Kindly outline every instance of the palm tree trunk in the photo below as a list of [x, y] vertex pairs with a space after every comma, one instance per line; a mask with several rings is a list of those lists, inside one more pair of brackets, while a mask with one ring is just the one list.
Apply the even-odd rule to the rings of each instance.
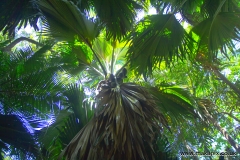
[[216, 120], [211, 117], [208, 117], [209, 119], [214, 125], [224, 136], [231, 145], [231, 147], [232, 145], [239, 154], [240, 152], [240, 147], [228, 133], [215, 121]]
[[236, 152], [240, 153], [240, 147], [230, 135], [221, 127], [218, 123], [209, 113], [205, 107], [204, 108], [204, 112], [207, 117], [208, 120], [218, 129], [227, 140], [230, 144], [231, 146], [235, 148]]
[[225, 77], [219, 70], [217, 66], [208, 62], [204, 61], [197, 60], [202, 64], [202, 65], [205, 69], [212, 72], [225, 83], [240, 97], [240, 89], [234, 84]]
[[234, 90], [236, 94], [238, 94], [239, 97], [240, 95], [240, 89], [234, 84], [230, 81], [217, 69], [212, 69], [213, 73], [217, 76], [225, 83], [232, 89]]
[[226, 112], [222, 112], [220, 113], [226, 114], [230, 117], [234, 119], [236, 121], [240, 123], [240, 119], [239, 119], [230, 113]]

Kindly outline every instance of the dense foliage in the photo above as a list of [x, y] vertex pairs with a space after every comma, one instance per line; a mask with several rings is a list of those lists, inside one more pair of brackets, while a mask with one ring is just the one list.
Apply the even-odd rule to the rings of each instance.
[[[237, 154], [228, 158], [239, 159], [240, 149], [240, 112], [239, 108], [240, 86], [239, 76], [240, 30], [240, 2], [235, 0], [95, 0], [3, 0], [0, 3], [0, 105], [0, 159], [120, 159], [201, 159], [224, 159], [228, 156], [189, 156], [181, 157], [181, 152], [224, 152]], [[147, 14], [154, 10], [156, 14]], [[33, 31], [28, 33], [27, 28]], [[138, 16], [144, 14], [143, 18]]]

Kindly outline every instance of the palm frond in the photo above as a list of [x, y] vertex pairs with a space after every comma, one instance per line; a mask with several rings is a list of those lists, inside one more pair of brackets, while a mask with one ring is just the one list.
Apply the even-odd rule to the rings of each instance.
[[114, 39], [120, 39], [126, 35], [132, 28], [135, 21], [135, 19], [137, 15], [137, 9], [143, 9], [144, 6], [143, 6], [135, 1], [131, 0], [123, 0], [119, 1], [111, 0], [105, 0], [101, 1], [95, 0], [93, 2], [94, 7], [102, 25], [106, 27], [106, 33], [107, 39], [113, 38]]
[[[154, 159], [153, 142], [155, 135], [154, 129], [158, 133], [162, 126], [168, 126], [164, 117], [156, 108], [156, 105], [153, 97], [149, 94], [145, 88], [133, 83], [124, 83], [116, 88], [108, 88], [101, 90], [97, 97], [99, 101], [97, 105], [97, 111], [94, 118], [78, 133], [62, 153], [60, 157], [66, 156], [67, 159]], [[146, 148], [150, 148], [150, 152], [146, 152]]]
[[237, 3], [237, 0], [227, 0], [221, 1], [223, 0], [217, 0], [213, 2], [214, 1], [208, 0], [204, 0], [202, 5], [201, 8], [201, 14], [205, 15], [204, 16], [204, 17], [209, 18], [214, 17], [215, 14], [220, 11], [223, 12], [227, 12], [231, 13], [234, 12], [238, 12], [240, 11], [239, 7]]
[[[170, 85], [165, 84], [165, 85], [160, 84], [155, 87], [150, 88], [150, 93], [154, 95], [158, 99], [157, 104], [159, 108], [165, 116], [171, 129], [172, 134], [167, 133], [169, 132], [164, 132], [164, 134], [168, 139], [170, 144], [169, 148], [172, 154], [179, 154], [179, 151], [187, 151], [191, 152], [196, 151], [202, 149], [201, 145], [210, 146], [214, 137], [211, 137], [211, 132], [213, 131], [209, 124], [206, 120], [204, 114], [198, 104], [198, 99], [191, 94], [187, 88], [182, 88], [178, 86]], [[203, 137], [207, 140], [202, 141]]]
[[72, 53], [76, 55], [77, 60], [79, 61], [79, 65], [84, 65], [89, 66], [91, 63], [93, 59], [93, 54], [91, 50], [89, 49], [87, 45], [81, 44], [76, 44], [72, 46]]
[[[51, 124], [51, 125], [41, 129], [37, 134], [40, 145], [42, 149], [42, 154], [48, 159], [56, 159], [59, 154], [59, 153], [64, 147], [65, 146], [59, 138], [60, 136], [60, 132], [61, 132], [66, 129], [64, 129], [65, 123], [67, 123], [69, 118], [72, 116], [74, 116], [73, 113], [69, 112], [65, 110], [61, 110], [56, 116], [57, 117], [53, 124]], [[73, 127], [76, 127], [75, 125], [69, 130], [74, 129], [74, 130], [77, 129]]]
[[18, 149], [22, 151], [23, 153], [37, 157], [39, 153], [37, 145], [35, 142], [34, 137], [26, 127], [23, 122], [18, 116], [14, 115], [2, 115], [1, 113], [0, 118], [0, 137], [1, 141]]
[[0, 92], [1, 96], [0, 100], [6, 113], [14, 111], [14, 112], [21, 108], [21, 111], [29, 112], [34, 113], [36, 108], [44, 112], [48, 110], [50, 111], [55, 102], [60, 100], [59, 94], [59, 90], [63, 84], [56, 78], [55, 72], [61, 70], [58, 63], [55, 67], [55, 64], [49, 65], [43, 57], [44, 52], [50, 48], [46, 46], [34, 52], [29, 48], [25, 49], [13, 54], [2, 54], [2, 59], [0, 74], [1, 75], [0, 82], [1, 88]]
[[[20, 56], [17, 63], [19, 64], [19, 68], [21, 67], [20, 71], [24, 72], [26, 75], [26, 73], [30, 73], [34, 72], [39, 69], [45, 67], [46, 60], [44, 58], [44, 54], [52, 47], [49, 45], [45, 45], [34, 52], [31, 47], [27, 47], [19, 50], [12, 54], [12, 56], [18, 55]], [[21, 75], [22, 73], [20, 72], [17, 74]]]
[[204, 19], [204, 17], [200, 12], [199, 8], [202, 4], [202, 1], [196, 0], [165, 0], [163, 1], [155, 1], [151, 2], [154, 7], [156, 8], [157, 12], [157, 13], [161, 14], [180, 13], [181, 15], [182, 20], [192, 25], [194, 25], [200, 22]]
[[127, 52], [127, 46], [126, 42], [122, 41], [112, 40], [108, 40], [104, 37], [99, 37], [97, 38], [96, 38], [93, 44], [93, 49], [99, 58], [108, 73], [115, 74], [119, 67], [124, 65], [126, 52]]
[[81, 86], [77, 84], [73, 85], [66, 86], [64, 93], [63, 91], [63, 96], [66, 96], [66, 101], [62, 104], [67, 107], [71, 111], [64, 110], [60, 111], [60, 113], [55, 115], [56, 119], [55, 122], [48, 127], [46, 127], [39, 131], [39, 139], [41, 144], [44, 149], [43, 150], [43, 154], [50, 159], [56, 159], [58, 156], [60, 151], [65, 148], [65, 147], [72, 139], [87, 123], [91, 118], [93, 115], [93, 110], [90, 106], [85, 100], [85, 96], [83, 90]]
[[173, 13], [178, 11], [182, 12], [183, 11], [188, 13], [192, 13], [196, 8], [197, 6], [201, 4], [201, 1], [197, 0], [165, 0], [163, 1], [153, 1], [151, 2], [153, 6], [157, 9], [158, 12], [162, 14], [167, 13]]
[[11, 35], [15, 35], [15, 29], [18, 28], [18, 29], [22, 27], [22, 26], [26, 27], [28, 23], [36, 30], [38, 30], [37, 22], [39, 17], [37, 9], [33, 7], [33, 6], [30, 0], [25, 0], [21, 1], [17, 0], [18, 1], [12, 0], [2, 0], [0, 4], [0, 11], [1, 9], [0, 18], [0, 31], [3, 31], [4, 34], [8, 32], [10, 36]]
[[56, 159], [60, 155], [59, 154], [64, 148], [79, 131], [83, 126], [83, 124], [80, 124], [74, 113], [64, 110], [63, 110], [59, 112], [61, 113], [55, 115], [57, 118], [53, 124], [42, 129], [38, 132], [38, 139], [42, 148], [42, 153], [46, 159]]
[[91, 46], [93, 40], [98, 34], [98, 25], [89, 19], [84, 15], [83, 15], [77, 7], [72, 2], [65, 0], [37, 0], [36, 2], [39, 6], [45, 18], [45, 34], [46, 34], [55, 38], [55, 39], [59, 38], [61, 40], [72, 41], [74, 40], [74, 36], [79, 36], [77, 37], [88, 45]]
[[91, 118], [93, 114], [93, 109], [86, 105], [87, 102], [84, 102], [84, 101], [86, 98], [84, 91], [80, 85], [76, 84], [74, 85], [70, 85], [64, 93], [68, 100], [67, 101], [68, 105], [73, 111], [75, 115], [79, 120], [81, 124], [86, 124]]
[[169, 65], [173, 60], [178, 59], [182, 59], [186, 58], [186, 56], [190, 54], [193, 49], [192, 43], [192, 39], [188, 35], [184, 29], [173, 14], [169, 14], [167, 15], [153, 15], [149, 16], [138, 24], [138, 31], [131, 34], [133, 35], [131, 45], [128, 52], [128, 59], [130, 59], [130, 63], [133, 68], [136, 68], [136, 71], [141, 74], [141, 73], [145, 74], [151, 74], [154, 67], [156, 67], [161, 63], [159, 62], [165, 61]]
[[218, 14], [213, 18], [209, 18], [203, 21], [194, 27], [193, 26], [192, 32], [196, 33], [199, 37], [199, 50], [203, 50], [207, 48], [207, 53], [209, 54], [204, 56], [210, 56], [207, 58], [211, 59], [216, 58], [219, 49], [223, 52], [227, 49], [224, 48], [235, 48], [234, 43], [232, 43], [233, 39], [235, 41], [240, 41], [240, 32], [239, 34], [240, 26], [239, 21], [240, 19], [238, 14], [236, 13], [232, 13], [222, 12]]
[[188, 119], [195, 119], [200, 116], [197, 113], [197, 103], [196, 101], [187, 89], [182, 88], [175, 86], [168, 86], [160, 87], [161, 85], [159, 87], [151, 88], [150, 91], [158, 100], [157, 103], [159, 108], [162, 112], [163, 113], [167, 115], [169, 122], [173, 125], [178, 125], [180, 122], [185, 121]]

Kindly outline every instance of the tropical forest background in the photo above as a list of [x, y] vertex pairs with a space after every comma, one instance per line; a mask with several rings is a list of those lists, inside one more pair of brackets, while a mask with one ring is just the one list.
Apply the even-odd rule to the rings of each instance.
[[[43, 160], [66, 159], [100, 160], [101, 159], [125, 160], [153, 159], [162, 160], [187, 159], [240, 160], [240, 0], [234, 0], [0, 0], [0, 160], [30, 159]], [[181, 156], [182, 152], [194, 153], [225, 152], [234, 156], [215, 155], [211, 156]]]

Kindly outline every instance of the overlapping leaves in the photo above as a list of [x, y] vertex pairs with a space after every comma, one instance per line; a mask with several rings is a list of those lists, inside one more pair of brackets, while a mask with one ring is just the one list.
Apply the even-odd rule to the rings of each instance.
[[[32, 157], [30, 156], [37, 157], [39, 153], [38, 147], [35, 141], [33, 134], [30, 133], [30, 132], [24, 124], [23, 120], [18, 116], [16, 115], [4, 115], [0, 114], [0, 145], [7, 144], [9, 145], [4, 145], [5, 147], [0, 146], [0, 149], [4, 149], [7, 152], [11, 152], [11, 150], [9, 146], [10, 145], [13, 147], [18, 148], [22, 153], [26, 154], [26, 157]], [[17, 157], [17, 152], [16, 155]]]
[[156, 97], [158, 101], [157, 102], [159, 109], [160, 110], [167, 115], [169, 119], [168, 119], [171, 124], [178, 125], [179, 122], [184, 121], [187, 119], [194, 119], [198, 117], [199, 119], [199, 115], [197, 113], [197, 106], [196, 101], [187, 89], [182, 88], [177, 86], [167, 85], [169, 86], [161, 86], [161, 85], [158, 87], [154, 87], [156, 88], [151, 87], [150, 90], [152, 94]]
[[[172, 132], [172, 134], [165, 132], [165, 136], [167, 136], [171, 144], [170, 147], [172, 153], [177, 153], [180, 151], [185, 151], [187, 150], [192, 151], [196, 151], [196, 145], [198, 150], [204, 149], [201, 146], [210, 146], [213, 139], [210, 135], [211, 128], [209, 126], [209, 122], [204, 119], [204, 115], [201, 111], [198, 104], [198, 100], [192, 96], [190, 92], [186, 88], [182, 88], [178, 86], [170, 85], [164, 84], [166, 85], [160, 85], [156, 87], [151, 87], [150, 92], [156, 97], [156, 101], [159, 109], [165, 115]], [[202, 138], [206, 138], [203, 143]]]
[[49, 35], [55, 38], [56, 39], [72, 41], [74, 40], [74, 36], [79, 36], [77, 37], [88, 45], [91, 46], [93, 40], [98, 34], [98, 25], [81, 13], [79, 9], [72, 2], [65, 0], [40, 0], [36, 2], [39, 6], [43, 14], [46, 19], [45, 28], [44, 28], [47, 35]]
[[[55, 102], [62, 98], [59, 93], [59, 80], [55, 79], [55, 72], [61, 70], [58, 63], [56, 66], [54, 63], [48, 64], [45, 59], [43, 55], [50, 48], [49, 46], [45, 46], [34, 52], [30, 47], [26, 48], [14, 53], [9, 54], [0, 52], [1, 56], [0, 75], [1, 75], [0, 82], [0, 99], [1, 103], [0, 108], [2, 114], [5, 114], [6, 120], [9, 113], [15, 114], [14, 116], [10, 116], [9, 123], [4, 122], [9, 128], [3, 127], [1, 133], [0, 139], [5, 143], [6, 143], [16, 152], [21, 151], [21, 148], [25, 149], [28, 152], [36, 154], [30, 157], [38, 157], [39, 153], [34, 153], [38, 149], [32, 149], [33, 141], [35, 144], [36, 139], [33, 139], [32, 133], [26, 129], [22, 129], [24, 126], [24, 121], [27, 122], [28, 127], [32, 127], [29, 125], [33, 125], [37, 126], [41, 125], [41, 121], [42, 117], [47, 118], [46, 114], [55, 109]], [[16, 119], [19, 117], [24, 117], [20, 120]], [[5, 139], [6, 136], [10, 139]], [[24, 144], [24, 147], [20, 146]], [[10, 152], [8, 149], [6, 152]]]
[[38, 136], [42, 147], [42, 154], [48, 159], [57, 159], [61, 151], [72, 139], [87, 123], [93, 115], [93, 110], [89, 104], [85, 99], [85, 96], [83, 90], [80, 85], [76, 84], [74, 85], [70, 85], [63, 89], [64, 90], [63, 95], [67, 97], [63, 104], [69, 110], [62, 110], [58, 113], [55, 115], [56, 119], [53, 124], [44, 128], [40, 131], [39, 132]]
[[96, 13], [100, 20], [102, 24], [102, 25], [106, 27], [106, 36], [109, 38], [113, 37], [112, 38], [116, 39], [116, 38], [120, 39], [128, 33], [132, 28], [134, 24], [136, 16], [137, 16], [137, 9], [141, 9], [144, 7], [143, 6], [132, 0], [123, 0], [119, 1], [113, 0], [103, 0], [101, 1], [97, 0], [93, 0], [93, 4], [96, 11]]
[[29, 0], [13, 0], [15, 1], [9, 0], [2, 0], [0, 4], [0, 11], [1, 9], [0, 18], [0, 31], [3, 31], [4, 34], [8, 32], [11, 35], [15, 35], [15, 28], [21, 28], [22, 26], [26, 27], [28, 23], [36, 30], [38, 30], [37, 22], [39, 17], [37, 9], [33, 7], [31, 1]]
[[93, 44], [93, 48], [99, 58], [99, 59], [108, 73], [116, 73], [119, 68], [117, 67], [123, 66], [125, 61], [125, 57], [127, 50], [126, 42], [122, 41], [118, 41], [116, 40], [111, 42], [109, 39], [109, 41], [102, 37], [100, 37], [96, 39]]
[[192, 41], [191, 39], [175, 17], [175, 16], [171, 14], [165, 15], [155, 15], [149, 16], [138, 24], [138, 31], [133, 33], [132, 34], [132, 39], [131, 46], [129, 50], [129, 57], [128, 57], [131, 61], [131, 66], [136, 69], [137, 72], [145, 74], [152, 73], [152, 69], [157, 66], [158, 66], [160, 62], [164, 61], [168, 64], [177, 58], [182, 59], [186, 57], [192, 50]]
[[2, 55], [2, 61], [0, 73], [1, 77], [0, 80], [1, 90], [0, 94], [2, 95], [0, 99], [7, 111], [11, 105], [11, 109], [16, 109], [20, 106], [22, 110], [29, 112], [34, 112], [33, 106], [37, 107], [43, 111], [47, 109], [47, 106], [53, 101], [51, 94], [48, 89], [49, 89], [56, 94], [59, 83], [59, 81], [53, 78], [56, 71], [60, 69], [58, 66], [47, 66], [43, 58], [43, 54], [50, 46], [45, 46], [34, 53], [30, 48], [25, 49], [18, 52], [10, 55], [10, 56], [4, 53]]
[[200, 39], [199, 42], [199, 49], [206, 48], [208, 49], [208, 55], [210, 59], [211, 59], [217, 56], [218, 51], [220, 48], [225, 55], [228, 47], [232, 51], [234, 47], [235, 49], [235, 43], [234, 45], [233, 40], [238, 41], [240, 41], [240, 32], [239, 34], [240, 29], [240, 25], [239, 23], [240, 19], [238, 14], [234, 13], [221, 12], [214, 17], [213, 18], [209, 18], [203, 21], [197, 25], [191, 30], [198, 35]]

